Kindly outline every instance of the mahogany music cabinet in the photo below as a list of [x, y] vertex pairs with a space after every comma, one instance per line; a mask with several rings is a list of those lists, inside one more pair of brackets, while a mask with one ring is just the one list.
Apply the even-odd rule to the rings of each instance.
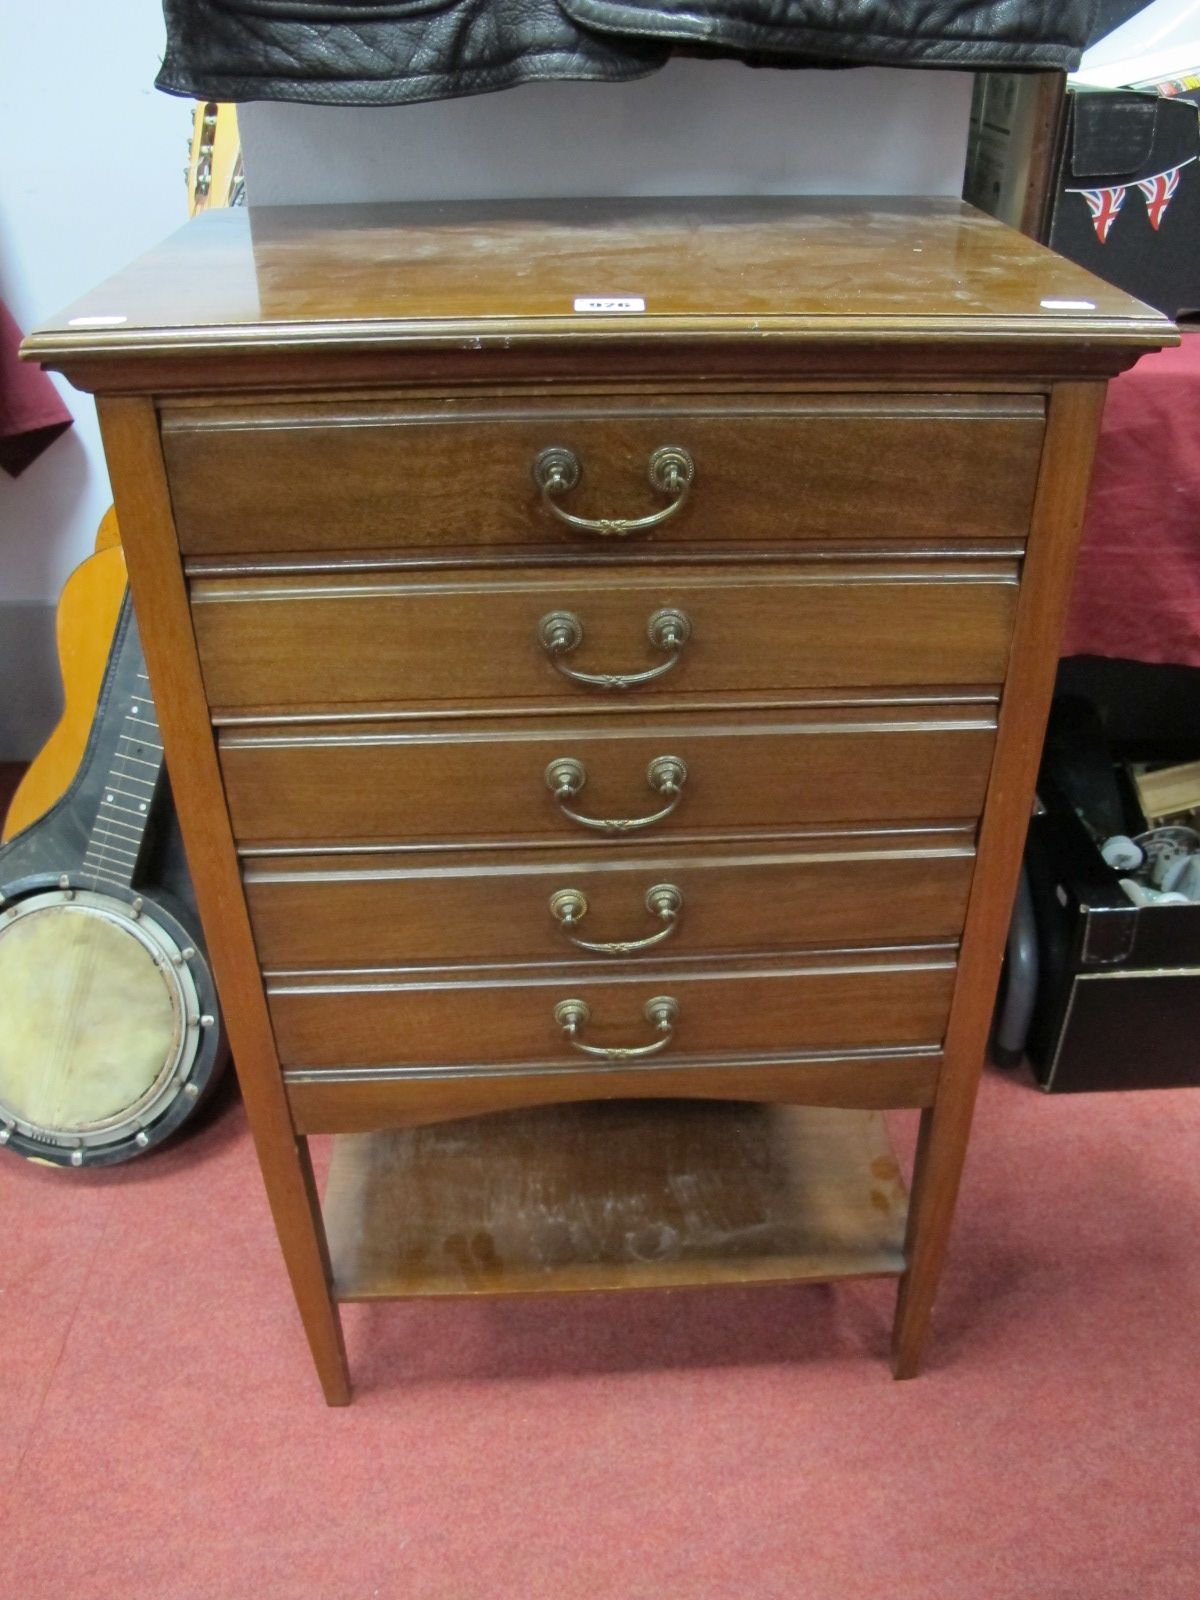
[[[1105, 380], [1175, 335], [1160, 315], [955, 200], [648, 200], [212, 211], [29, 339], [25, 351], [96, 394], [167, 758], [242, 1089], [280, 1239], [327, 1400], [350, 1398], [339, 1301], [440, 1294], [896, 1276], [895, 1374], [914, 1373], [947, 1243], [1032, 791]], [[921, 1110], [911, 1198], [888, 1143], [883, 1110]], [[307, 1139], [336, 1134], [324, 1204], [315, 1193]]]

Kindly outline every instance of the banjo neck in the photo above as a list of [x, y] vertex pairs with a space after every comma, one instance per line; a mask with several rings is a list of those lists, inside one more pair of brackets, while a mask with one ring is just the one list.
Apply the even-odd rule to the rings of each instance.
[[110, 735], [96, 813], [90, 827], [80, 875], [98, 890], [130, 887], [137, 871], [164, 764], [161, 737], [132, 609], [126, 601], [125, 630], [118, 632], [122, 671], [116, 672], [113, 687], [120, 700], [109, 723]]

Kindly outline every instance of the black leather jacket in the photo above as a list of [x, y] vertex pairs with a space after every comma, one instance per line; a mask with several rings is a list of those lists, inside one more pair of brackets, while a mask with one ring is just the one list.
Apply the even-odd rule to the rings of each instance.
[[376, 105], [467, 95], [545, 79], [626, 80], [661, 67], [675, 47], [742, 57], [760, 64], [881, 64], [967, 68], [1073, 68], [1087, 39], [1097, 0], [746, 0], [163, 0], [169, 43], [157, 86], [170, 92], [216, 100], [292, 100], [318, 103]]

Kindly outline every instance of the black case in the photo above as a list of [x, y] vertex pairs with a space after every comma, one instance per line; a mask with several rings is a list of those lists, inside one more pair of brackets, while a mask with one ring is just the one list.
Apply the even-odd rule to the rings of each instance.
[[1128, 91], [1080, 90], [1068, 94], [1062, 148], [1046, 234], [1050, 247], [1172, 317], [1200, 309], [1200, 117], [1193, 102]]
[[1193, 1086], [1200, 1084], [1200, 905], [1136, 907], [1129, 902], [1084, 825], [1052, 783], [1043, 783], [1039, 790], [1046, 812], [1033, 818], [1026, 855], [1038, 933], [1041, 973], [1027, 1054], [1042, 1088], [1053, 1092]]
[[[1125, 90], [1073, 89], [1062, 98], [1053, 130], [1046, 127], [1047, 108], [1035, 74], [985, 73], [976, 77], [963, 197], [1003, 221], [1030, 232], [1053, 249], [1174, 318], [1200, 309], [1200, 116], [1193, 100]], [[1048, 138], [1051, 146], [1045, 196], [1028, 186]], [[1039, 196], [1035, 216], [1028, 213], [1032, 192]]]

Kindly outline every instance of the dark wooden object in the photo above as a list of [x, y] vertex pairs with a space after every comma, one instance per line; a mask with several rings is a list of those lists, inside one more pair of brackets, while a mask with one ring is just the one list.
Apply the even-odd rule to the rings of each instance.
[[221, 765], [234, 829], [246, 850], [279, 841], [307, 846], [337, 842], [391, 845], [407, 840], [489, 844], [502, 841], [600, 845], [613, 842], [565, 818], [543, 776], [549, 763], [562, 757], [580, 760], [588, 778], [578, 797], [579, 814], [634, 821], [661, 808], [662, 798], [646, 781], [650, 762], [666, 754], [683, 758], [688, 770], [669, 831], [675, 838], [703, 831], [727, 838], [751, 829], [779, 833], [801, 824], [955, 821], [976, 816], [983, 798], [995, 739], [995, 706], [837, 708], [818, 710], [749, 710], [744, 703], [724, 713], [647, 713], [631, 706], [625, 715], [600, 712], [589, 695], [588, 714], [553, 720], [498, 719], [336, 723], [297, 722], [222, 730]]
[[[669, 674], [640, 686], [639, 702], [752, 692], [787, 695], [801, 689], [958, 683], [995, 689], [1004, 678], [1017, 594], [1017, 562], [995, 559], [986, 562], [832, 563], [815, 572], [810, 566], [773, 566], [754, 571], [652, 566], [635, 572], [567, 574], [550, 567], [501, 578], [491, 571], [456, 580], [448, 574], [321, 576], [197, 580], [192, 587], [194, 621], [209, 700], [226, 717], [260, 708], [319, 709], [356, 702], [372, 707], [403, 699], [431, 709], [446, 701], [504, 707], [514, 702], [578, 704], [579, 690], [535, 644], [539, 621], [548, 611], [565, 609], [577, 617], [585, 637], [562, 661], [582, 673], [641, 672], [662, 662], [647, 640], [647, 622], [662, 606], [682, 609], [693, 631]], [[939, 656], [932, 659], [925, 642], [931, 636], [942, 642]], [[465, 649], [446, 649], [450, 639], [462, 639]]]
[[[356, 1300], [404, 1296], [570, 1291], [895, 1275], [902, 1270], [906, 1187], [879, 1118], [868, 1111], [671, 1101], [617, 1102], [558, 1107], [338, 1141], [324, 1209], [339, 1299]], [[397, 1249], [396, 1213], [405, 1217], [402, 1247]]]
[[[914, 1373], [949, 1237], [1106, 378], [1174, 335], [1155, 313], [962, 205], [944, 201], [633, 201], [210, 214], [29, 340], [28, 352], [96, 390], [164, 737], [248, 1110], [285, 1256], [327, 1399], [349, 1398], [338, 1298], [891, 1274], [900, 1278], [893, 1367]], [[664, 446], [688, 451], [696, 477], [676, 515], [621, 538], [586, 531], [556, 516], [640, 518], [667, 509], [646, 464]], [[667, 659], [646, 628], [663, 607], [687, 613], [691, 632], [663, 673], [627, 689], [575, 683], [562, 671], [638, 674]], [[920, 1107], [921, 1135], [908, 1218], [879, 1111]], [[551, 445], [576, 453], [579, 484], [545, 499], [534, 482], [534, 458]], [[315, 1133], [339, 1134], [323, 1218], [306, 1148]], [[555, 658], [538, 632], [545, 614], [566, 611], [584, 628], [578, 646]], [[556, 759], [583, 764], [587, 781], [556, 793], [544, 773]], [[585, 297], [633, 295], [645, 311], [589, 312]], [[687, 769], [658, 790], [649, 764], [668, 757]], [[550, 902], [562, 890], [587, 900], [565, 924]], [[589, 1007], [567, 1030], [555, 1008], [570, 1000]], [[679, 894], [665, 916], [650, 894], [667, 883]], [[612, 955], [579, 948], [574, 939], [624, 942]], [[605, 1229], [605, 1206], [630, 1221], [624, 1234]]]

